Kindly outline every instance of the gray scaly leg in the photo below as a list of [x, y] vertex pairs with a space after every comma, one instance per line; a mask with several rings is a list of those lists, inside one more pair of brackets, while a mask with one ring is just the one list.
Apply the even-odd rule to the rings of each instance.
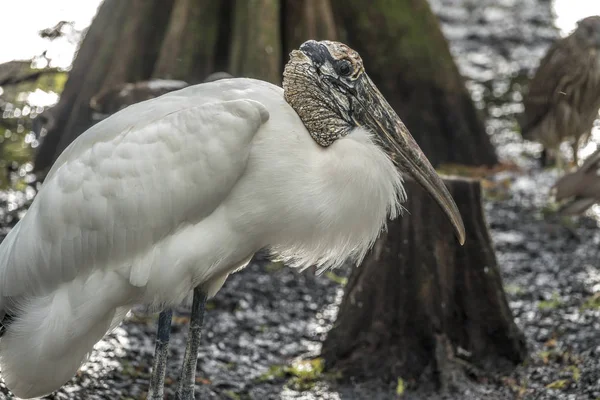
[[193, 301], [190, 322], [189, 332], [182, 370], [177, 389], [176, 400], [194, 400], [195, 376], [202, 327], [207, 296], [202, 291], [199, 287], [195, 287], [193, 295]]
[[149, 400], [164, 400], [164, 383], [168, 353], [172, 316], [172, 309], [167, 309], [160, 313], [158, 323], [157, 336], [150, 388], [147, 398]]

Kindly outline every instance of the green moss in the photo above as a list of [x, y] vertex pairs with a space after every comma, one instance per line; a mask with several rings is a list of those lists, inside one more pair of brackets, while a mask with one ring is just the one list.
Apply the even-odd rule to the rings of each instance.
[[546, 388], [553, 389], [561, 390], [567, 388], [569, 384], [570, 381], [567, 379], [559, 379], [561, 380], [557, 380], [547, 385]]
[[150, 373], [139, 366], [135, 366], [129, 362], [128, 361], [124, 361], [121, 365], [122, 365], [122, 374], [133, 378], [139, 378], [137, 377], [146, 378], [150, 378]]
[[68, 73], [64, 72], [55, 72], [40, 76], [35, 84], [35, 88], [32, 88], [33, 90], [38, 89], [48, 92], [62, 93], [68, 77]]
[[504, 289], [507, 294], [514, 295], [519, 295], [524, 293], [525, 292], [523, 288], [517, 285], [512, 284], [508, 284], [504, 286]]
[[269, 367], [268, 371], [260, 375], [257, 379], [257, 381], [262, 382], [273, 380], [285, 377], [286, 375], [286, 367], [284, 366], [278, 365], [274, 365]]
[[[67, 77], [67, 72], [48, 70], [36, 80], [23, 82], [15, 85], [7, 85], [3, 87], [0, 96], [1, 100], [7, 103], [4, 114], [0, 109], [0, 190], [10, 187], [17, 190], [23, 190], [26, 185], [22, 179], [18, 179], [14, 182], [10, 182], [8, 178], [7, 167], [12, 166], [20, 167], [32, 161], [34, 152], [29, 143], [25, 142], [25, 136], [31, 132], [33, 123], [31, 117], [36, 109], [27, 102], [28, 94], [38, 89], [48, 92], [62, 93]], [[40, 72], [28, 66], [17, 74], [27, 76], [32, 73]]]
[[572, 230], [576, 229], [578, 225], [576, 217], [562, 215], [559, 213], [561, 208], [562, 202], [560, 203], [550, 200], [540, 209], [539, 214], [536, 214], [536, 218], [539, 220], [543, 220], [551, 218], [559, 224], [565, 228]]
[[[448, 75], [456, 73], [456, 68], [446, 41], [439, 27], [437, 19], [426, 1], [419, 1], [375, 0], [365, 7], [363, 0], [337, 0], [339, 4], [338, 8], [345, 11], [347, 20], [351, 20], [354, 29], [346, 35], [364, 43], [362, 47], [369, 47], [369, 53], [362, 56], [369, 59], [369, 71], [383, 71], [392, 65], [408, 74], [413, 75], [413, 79], [428, 81], [436, 81], [441, 88], [455, 83], [453, 79], [446, 79]], [[354, 32], [358, 32], [362, 35], [356, 38], [352, 36]], [[371, 28], [377, 25], [377, 29]]]
[[241, 400], [242, 398], [239, 394], [231, 390], [227, 390], [222, 393], [229, 399], [234, 400]]
[[288, 383], [293, 389], [300, 391], [309, 390], [313, 388], [316, 382], [320, 377], [323, 371], [323, 360], [320, 358], [316, 358], [311, 360], [303, 360], [293, 364], [288, 371], [292, 376]]
[[403, 396], [403, 395], [405, 391], [405, 384], [403, 379], [399, 377], [397, 382], [396, 391], [396, 395], [399, 397]]
[[597, 293], [585, 300], [584, 304], [581, 306], [581, 310], [599, 310], [600, 308], [600, 293]]
[[562, 302], [558, 294], [559, 293], [554, 293], [551, 299], [549, 300], [540, 301], [538, 304], [538, 308], [542, 310], [549, 310], [554, 309], [562, 305]]
[[571, 216], [561, 216], [559, 219], [560, 224], [564, 227], [571, 230], [575, 230], [578, 228], [578, 224], [576, 218]]
[[2, 149], [2, 159], [12, 162], [15, 162], [19, 164], [23, 164], [30, 161], [32, 157], [32, 149], [24, 143], [22, 137], [18, 137], [15, 141], [10, 140], [3, 142]]
[[552, 363], [559, 364], [571, 362], [573, 363], [577, 361], [573, 359], [571, 353], [554, 348], [552, 342], [556, 342], [552, 339], [546, 343], [547, 347], [550, 343], [552, 347], [548, 350], [540, 351], [537, 355], [545, 365], [552, 364]]
[[540, 359], [545, 363], [543, 364], [548, 364], [551, 358], [556, 353], [553, 351], [541, 351], [539, 354]]
[[335, 273], [336, 272], [331, 271], [327, 271], [325, 275], [327, 278], [336, 283], [344, 287], [347, 283], [348, 279], [345, 277], [340, 276]]
[[544, 205], [540, 211], [541, 213], [542, 218], [544, 218], [548, 217], [557, 213], [560, 207], [561, 206], [557, 203], [552, 201], [550, 201]]
[[506, 377], [502, 379], [503, 384], [511, 389], [516, 396], [515, 398], [520, 399], [524, 396], [527, 391], [527, 380], [520, 380], [518, 381], [513, 378]]
[[276, 272], [284, 268], [284, 264], [281, 262], [270, 262], [264, 266], [264, 269], [268, 272], [273, 273], [271, 272]]
[[157, 322], [158, 318], [158, 314], [154, 313], [155, 314], [140, 314], [132, 313], [127, 319], [128, 322], [138, 324], [154, 324]]
[[316, 359], [303, 360], [293, 363], [289, 369], [289, 372], [293, 375], [299, 378], [306, 379], [313, 379], [319, 376], [323, 371], [324, 364], [322, 358], [314, 358]]
[[275, 365], [270, 367], [268, 371], [260, 376], [256, 381], [263, 382], [278, 379], [287, 379], [286, 385], [294, 390], [301, 391], [311, 390], [317, 382], [325, 380], [333, 380], [341, 378], [339, 373], [323, 373], [324, 363], [322, 358], [316, 358], [314, 359], [296, 361], [289, 365]]
[[205, 309], [208, 310], [212, 310], [216, 308], [215, 302], [212, 300], [208, 300], [205, 305]]
[[580, 369], [576, 366], [572, 365], [574, 366], [569, 366], [565, 369], [572, 373], [572, 377], [575, 382], [577, 382], [579, 381], [581, 377], [581, 373]]

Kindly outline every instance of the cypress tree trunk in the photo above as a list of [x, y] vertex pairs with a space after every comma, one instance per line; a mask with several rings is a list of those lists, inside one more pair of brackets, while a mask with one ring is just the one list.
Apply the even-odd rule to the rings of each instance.
[[58, 105], [48, 111], [53, 124], [37, 153], [35, 161], [36, 171], [45, 171], [72, 141], [92, 125], [92, 111], [90, 107], [90, 99], [103, 90], [110, 90], [114, 85], [128, 81], [144, 80], [149, 77], [157, 55], [157, 44], [161, 41], [173, 0], [104, 0], [81, 45]]
[[357, 50], [365, 62], [369, 74], [407, 126], [425, 154], [434, 166], [449, 163], [476, 165], [492, 165], [497, 163], [497, 157], [485, 130], [483, 123], [474, 106], [449, 50], [448, 44], [440, 30], [437, 18], [432, 12], [426, 0], [374, 0], [366, 8], [364, 0], [331, 0], [342, 32], [341, 39]]
[[339, 36], [337, 30], [334, 18], [332, 6], [330, 0], [306, 0], [302, 1], [292, 0], [283, 0], [282, 20], [284, 25], [283, 38], [284, 53], [283, 62], [287, 62], [287, 56], [293, 49], [297, 49], [302, 43], [308, 39], [321, 40], [338, 40]]
[[433, 199], [412, 180], [407, 181], [408, 202], [406, 206], [410, 213], [389, 224], [387, 233], [381, 236], [361, 266], [355, 269], [349, 280], [335, 325], [329, 333], [323, 347], [323, 354], [328, 368], [342, 370], [345, 376], [357, 379], [377, 377], [393, 381], [400, 377], [410, 382], [417, 382], [425, 372], [443, 388], [453, 384], [451, 377], [465, 364], [453, 362], [458, 348], [469, 354], [467, 362], [483, 370], [505, 369], [523, 360], [526, 354], [525, 339], [513, 321], [513, 317], [506, 300], [493, 248], [481, 208], [481, 190], [479, 181], [446, 178], [445, 182], [454, 198], [463, 217], [467, 235], [465, 245], [461, 247], [454, 236], [452, 227]]
[[115, 47], [111, 56], [111, 64], [109, 69], [106, 73], [106, 77], [102, 82], [102, 89], [109, 89], [118, 84], [146, 79], [151, 75], [158, 53], [170, 12], [173, 4], [173, 0], [130, 0], [131, 4], [126, 12], [128, 16], [119, 36], [118, 43]]
[[[486, 371], [511, 367], [524, 359], [526, 352], [524, 337], [515, 324], [506, 300], [491, 241], [484, 219], [479, 182], [453, 179], [445, 181], [457, 204], [465, 223], [467, 237], [464, 248], [458, 244], [450, 225], [436, 203], [412, 180], [407, 182], [408, 214], [388, 225], [388, 232], [382, 235], [361, 266], [352, 272], [336, 322], [322, 347], [327, 368], [341, 370], [344, 376], [359, 380], [374, 377], [395, 381], [400, 377], [409, 382], [436, 382], [441, 389], [458, 384], [464, 365], [472, 365]], [[376, 0], [365, 8], [360, 0], [332, 0], [342, 40], [351, 44], [369, 65], [369, 74], [406, 124], [433, 165], [449, 163], [473, 165], [491, 165], [497, 162], [493, 148], [451, 56], [436, 19], [425, 0]], [[468, 353], [466, 362], [456, 356]]]
[[281, 84], [282, 78], [280, 18], [281, 6], [279, 0], [236, 0], [233, 21], [233, 35], [231, 39], [230, 65], [229, 72], [233, 75], [261, 79], [279, 85]]
[[53, 121], [36, 155], [35, 166], [37, 171], [42, 171], [48, 169], [59, 154], [58, 146], [62, 139], [71, 136], [67, 129], [68, 125], [80, 125], [91, 118], [91, 111], [82, 106], [87, 96], [89, 100], [100, 88], [103, 80], [109, 68], [113, 50], [121, 33], [126, 15], [130, 0], [104, 0], [97, 13], [83, 40], [74, 62], [58, 104], [47, 112], [47, 119]]
[[221, 19], [224, 12], [228, 12], [230, 7], [229, 1], [198, 0], [176, 0], [161, 48], [160, 55], [154, 68], [153, 77], [160, 78], [183, 80], [192, 84], [201, 82], [207, 76], [214, 71], [217, 60], [217, 46], [221, 32], [220, 27], [229, 19]]

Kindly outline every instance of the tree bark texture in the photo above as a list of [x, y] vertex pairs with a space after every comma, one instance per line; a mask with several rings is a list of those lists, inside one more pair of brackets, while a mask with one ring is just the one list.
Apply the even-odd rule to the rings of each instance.
[[157, 56], [156, 52], [157, 44], [161, 39], [173, 0], [105, 0], [100, 7], [98, 12], [86, 34], [75, 59], [59, 103], [49, 111], [53, 123], [36, 154], [35, 165], [37, 171], [47, 170], [67, 146], [78, 136], [92, 125], [92, 111], [90, 107], [91, 98], [103, 90], [108, 90], [115, 85], [124, 82], [148, 79]]
[[522, 361], [527, 353], [524, 337], [515, 324], [506, 300], [493, 248], [482, 210], [480, 185], [478, 181], [459, 179], [446, 179], [445, 183], [453, 196], [464, 219], [467, 237], [464, 246], [460, 246], [454, 235], [453, 229], [433, 199], [411, 179], [406, 182], [409, 213], [390, 223], [387, 232], [379, 238], [361, 266], [354, 271], [349, 280], [336, 322], [324, 343], [323, 352], [327, 367], [342, 370], [344, 376], [378, 378], [394, 381], [400, 377], [409, 381], [417, 381], [425, 371], [432, 371], [440, 384], [446, 384], [451, 362], [458, 347], [471, 354], [469, 360], [478, 367], [487, 370], [501, 369]]
[[280, 10], [281, 6], [279, 0], [236, 0], [233, 21], [233, 33], [231, 44], [229, 72], [235, 76], [242, 76], [259, 79], [281, 85], [282, 75], [282, 58], [280, 24]]
[[321, 40], [338, 40], [339, 37], [335, 23], [332, 7], [330, 1], [314, 0], [306, 0], [302, 1], [292, 0], [284, 0], [282, 4], [283, 8], [282, 16], [282, 20], [284, 27], [283, 31], [284, 63], [287, 61], [287, 56], [293, 49], [297, 49], [302, 43], [308, 39]]
[[127, 12], [128, 17], [123, 27], [111, 58], [111, 65], [102, 84], [102, 88], [109, 88], [125, 82], [135, 82], [146, 78], [151, 75], [155, 63], [159, 54], [160, 45], [162, 41], [172, 7], [173, 0], [130, 0], [131, 3]]
[[76, 127], [91, 119], [91, 110], [86, 108], [84, 99], [89, 92], [93, 92], [89, 98], [99, 90], [110, 66], [110, 56], [115, 46], [122, 29], [123, 21], [126, 17], [125, 13], [129, 4], [129, 0], [105, 0], [101, 5], [81, 44], [58, 104], [50, 110], [45, 112], [52, 116], [46, 118], [53, 121], [43, 141], [35, 158], [36, 169], [43, 170], [49, 168], [58, 156], [57, 151], [59, 142], [71, 136], [66, 126]]
[[215, 70], [217, 47], [220, 42], [221, 31], [219, 27], [221, 23], [220, 18], [231, 6], [230, 1], [199, 0], [176, 0], [161, 48], [159, 58], [154, 68], [153, 76], [157, 78], [183, 80], [191, 84], [198, 83]]
[[282, 71], [290, 51], [309, 39], [343, 40], [363, 56], [367, 71], [402, 118], [426, 154], [435, 166], [445, 163], [480, 165], [494, 164], [497, 160], [480, 118], [469, 97], [434, 16], [425, 0], [377, 0], [365, 8], [363, 0], [105, 0], [83, 42], [58, 105], [49, 111], [45, 119], [51, 122], [36, 154], [35, 169], [41, 176], [69, 144], [92, 124], [89, 102], [92, 97], [126, 82], [134, 83], [151, 79], [179, 79], [192, 84], [201, 82], [213, 71], [226, 71], [236, 76], [254, 77], [280, 85]]
[[442, 33], [437, 19], [426, 0], [374, 0], [366, 8], [364, 0], [332, 0], [338, 25], [341, 29], [341, 41], [348, 43], [360, 54], [365, 63], [367, 72], [402, 119], [425, 154], [434, 166], [445, 164], [494, 165], [498, 161], [493, 147], [486, 133], [482, 120], [474, 106], [449, 50], [448, 44]]

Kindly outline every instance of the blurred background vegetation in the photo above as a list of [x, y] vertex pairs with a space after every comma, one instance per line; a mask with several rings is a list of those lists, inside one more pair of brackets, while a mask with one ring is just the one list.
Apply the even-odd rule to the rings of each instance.
[[0, 223], [0, 235], [4, 235], [20, 219], [35, 196], [39, 182], [33, 171], [33, 161], [42, 136], [46, 133], [46, 129], [38, 129], [48, 123], [44, 112], [57, 104], [64, 87], [80, 42], [96, 11], [99, 1], [92, 1], [79, 4], [62, 1], [50, 3], [36, 0], [19, 3], [3, 4], [3, 11], [0, 15]]
[[35, 120], [45, 109], [54, 103], [53, 99], [57, 99], [63, 88], [67, 78], [67, 71], [50, 68], [34, 68], [30, 61], [14, 61], [0, 65], [0, 82], [8, 81], [0, 87], [0, 172], [0, 189], [13, 188], [17, 190], [23, 190], [26, 184], [30, 182], [26, 175], [32, 170], [33, 149], [39, 144], [36, 136], [32, 131]]

